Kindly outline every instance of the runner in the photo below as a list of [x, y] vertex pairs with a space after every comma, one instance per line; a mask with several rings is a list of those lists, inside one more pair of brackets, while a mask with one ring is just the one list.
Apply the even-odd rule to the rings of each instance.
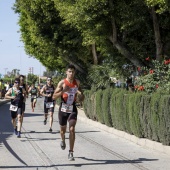
[[53, 132], [52, 131], [53, 118], [54, 108], [55, 103], [54, 100], [52, 98], [54, 91], [55, 88], [54, 87], [52, 83], [52, 79], [51, 77], [47, 77], [47, 81], [46, 85], [44, 85], [40, 92], [41, 95], [45, 97], [44, 102], [44, 117], [45, 115], [44, 124], [45, 126], [47, 123], [48, 111], [50, 115], [50, 127], [49, 132]]
[[28, 93], [32, 94], [31, 95], [31, 102], [32, 112], [34, 112], [34, 109], [36, 105], [37, 99], [37, 90], [38, 92], [37, 88], [36, 88], [34, 83], [31, 84], [33, 85], [29, 88]]
[[66, 130], [67, 126], [67, 120], [69, 124], [69, 145], [70, 145], [68, 157], [69, 160], [72, 161], [74, 160], [73, 154], [73, 150], [75, 141], [75, 127], [77, 120], [77, 113], [78, 115], [76, 104], [76, 99], [78, 94], [79, 96], [79, 101], [83, 101], [84, 100], [84, 96], [82, 91], [80, 87], [80, 81], [74, 78], [75, 74], [75, 69], [74, 65], [69, 65], [66, 70], [66, 73], [67, 77], [59, 82], [57, 87], [54, 93], [53, 98], [54, 99], [61, 97], [61, 103], [59, 109], [59, 113], [58, 113], [60, 128], [60, 133], [62, 141], [61, 141], [60, 145], [63, 150], [66, 148], [65, 137]]
[[[14, 128], [14, 132], [17, 136], [19, 138], [21, 137], [21, 133], [22, 115], [23, 112], [22, 111], [23, 102], [24, 102], [26, 98], [26, 94], [25, 90], [19, 87], [20, 81], [20, 79], [18, 78], [16, 78], [14, 83], [13, 87], [9, 89], [5, 96], [6, 99], [11, 99], [10, 112], [11, 110], [12, 123]], [[16, 126], [16, 117], [18, 122], [17, 125], [17, 129]]]
[[[20, 75], [19, 77], [20, 81], [20, 88], [24, 89], [26, 92], [26, 96], [28, 99], [28, 86], [24, 83], [25, 77], [24, 75]], [[22, 126], [23, 120], [25, 109], [25, 103], [26, 99], [23, 103], [22, 110], [23, 114], [22, 112], [21, 122], [21, 126]]]

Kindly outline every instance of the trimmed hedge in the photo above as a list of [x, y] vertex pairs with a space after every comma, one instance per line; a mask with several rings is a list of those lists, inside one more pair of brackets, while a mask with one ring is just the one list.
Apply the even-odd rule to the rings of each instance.
[[98, 121], [103, 124], [104, 124], [104, 117], [103, 113], [102, 104], [103, 91], [101, 90], [100, 90], [96, 92], [96, 109], [97, 121]]
[[165, 145], [170, 145], [170, 95], [161, 95], [160, 93], [156, 93], [151, 95], [147, 95], [143, 93], [129, 93], [128, 91], [116, 88], [109, 88], [104, 90], [100, 90], [96, 92], [92, 91], [85, 91], [85, 98], [83, 106], [84, 106], [84, 110], [87, 116], [92, 119], [100, 122], [107, 125], [107, 126], [116, 128], [116, 129], [124, 131], [130, 134], [133, 134], [138, 137], [142, 137], [150, 139], [155, 141], [160, 142]]
[[103, 115], [104, 123], [105, 124], [110, 127], [112, 126], [111, 114], [110, 107], [111, 93], [111, 89], [109, 88], [103, 91], [102, 104]]

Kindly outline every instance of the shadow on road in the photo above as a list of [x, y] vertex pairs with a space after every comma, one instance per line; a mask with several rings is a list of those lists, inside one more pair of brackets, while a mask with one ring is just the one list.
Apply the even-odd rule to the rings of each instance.
[[74, 157], [78, 159], [82, 159], [90, 162], [91, 163], [86, 162], [88, 163], [76, 163], [75, 161], [73, 165], [73, 162], [69, 164], [62, 164], [46, 166], [0, 166], [0, 168], [5, 168], [3, 169], [12, 168], [50, 168], [55, 167], [57, 169], [58, 169], [57, 167], [67, 167], [65, 166], [74, 167], [88, 166], [101, 165], [106, 165], [123, 164], [132, 164], [132, 166], [141, 167], [138, 169], [140, 169], [143, 167], [139, 165], [138, 164], [148, 161], [156, 161], [159, 159], [152, 159], [140, 158], [132, 160], [103, 160], [105, 159], [101, 160], [97, 160], [89, 158], [83, 157]]
[[9, 108], [10, 103], [2, 105], [0, 107], [1, 112], [0, 110], [0, 147], [2, 147], [2, 146], [6, 148], [16, 159], [25, 165], [27, 164], [13, 151], [13, 150], [8, 143], [8, 138], [10, 138], [13, 134], [13, 127], [11, 122], [11, 118]]

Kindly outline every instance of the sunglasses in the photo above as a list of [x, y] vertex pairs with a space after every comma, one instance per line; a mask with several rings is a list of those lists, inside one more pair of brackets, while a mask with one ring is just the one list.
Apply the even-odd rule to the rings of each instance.
[[47, 81], [53, 81], [51, 79], [47, 79]]
[[16, 84], [19, 84], [19, 82], [15, 81]]

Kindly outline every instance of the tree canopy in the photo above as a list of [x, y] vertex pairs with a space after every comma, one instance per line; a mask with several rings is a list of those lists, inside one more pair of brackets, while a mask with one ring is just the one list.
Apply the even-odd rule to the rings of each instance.
[[131, 65], [136, 67], [141, 66], [145, 66], [152, 67], [144, 59], [148, 57], [159, 61], [169, 57], [170, 59], [170, 6], [169, 1], [163, 0], [81, 0], [16, 0], [14, 8], [16, 12], [20, 14], [19, 24], [20, 26], [21, 38], [25, 45], [25, 49], [28, 54], [38, 59], [45, 66], [50, 70], [55, 70], [62, 72], [66, 65], [70, 63], [75, 65], [81, 76], [81, 78], [86, 79], [89, 69], [91, 74], [93, 68], [96, 69], [96, 66], [104, 66], [108, 63], [110, 63], [110, 71], [117, 70], [121, 74], [125, 73], [123, 65]]

